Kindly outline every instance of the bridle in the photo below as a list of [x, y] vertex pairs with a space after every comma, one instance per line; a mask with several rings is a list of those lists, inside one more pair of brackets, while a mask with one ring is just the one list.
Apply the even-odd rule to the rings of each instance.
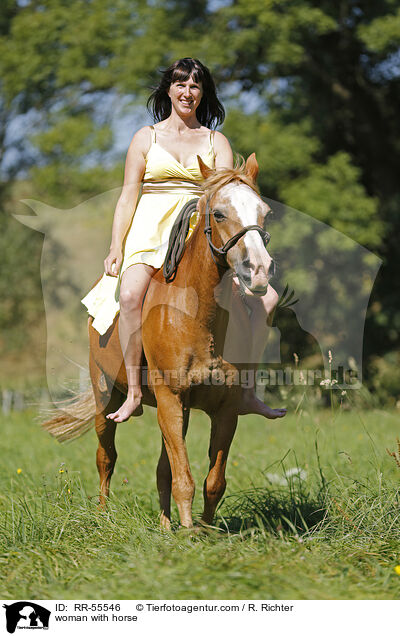
[[[170, 234], [168, 247], [165, 258], [163, 268], [163, 273], [167, 283], [172, 282], [175, 278], [178, 266], [185, 249], [185, 242], [189, 231], [192, 215], [195, 214], [199, 198], [194, 198], [187, 202], [183, 207], [176, 219]], [[228, 269], [230, 268], [226, 258], [228, 252], [240, 239], [245, 234], [249, 231], [254, 230], [259, 233], [265, 245], [267, 245], [270, 239], [270, 234], [257, 225], [252, 225], [244, 227], [232, 237], [220, 248], [216, 247], [212, 241], [212, 230], [210, 220], [210, 212], [209, 197], [206, 201], [205, 220], [205, 226], [204, 230], [211, 252], [212, 257], [216, 265]]]
[[[232, 237], [228, 239], [224, 245], [220, 248], [215, 246], [212, 241], [212, 229], [210, 221], [210, 212], [209, 197], [206, 202], [205, 217], [205, 224], [204, 233], [206, 236], [211, 252], [212, 258], [216, 264], [229, 269], [229, 265], [226, 258], [228, 252], [247, 232], [255, 230], [259, 233], [265, 246], [267, 245], [271, 238], [269, 233], [261, 228], [259, 225], [250, 225], [244, 227]], [[222, 262], [217, 262], [217, 258], [222, 259]]]

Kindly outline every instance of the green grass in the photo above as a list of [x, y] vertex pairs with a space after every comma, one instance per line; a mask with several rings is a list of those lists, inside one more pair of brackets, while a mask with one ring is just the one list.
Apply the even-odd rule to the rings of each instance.
[[[251, 415], [241, 419], [232, 448], [227, 472], [228, 488], [215, 520], [216, 530], [206, 534], [194, 534], [178, 528], [178, 514], [174, 507], [175, 530], [169, 534], [159, 530], [155, 473], [160, 441], [154, 411], [146, 410], [145, 417], [121, 424], [117, 433], [118, 459], [107, 513], [97, 512], [97, 473], [95, 465], [96, 438], [93, 431], [74, 443], [61, 446], [38, 428], [33, 411], [1, 418], [0, 527], [0, 598], [61, 599], [108, 599], [150, 598], [157, 599], [394, 599], [399, 597], [400, 578], [393, 570], [400, 561], [400, 470], [384, 449], [394, 450], [399, 428], [397, 414], [380, 411], [360, 412], [320, 411], [291, 415], [272, 423]], [[195, 516], [201, 513], [203, 480], [207, 470], [208, 420], [204, 414], [193, 412], [188, 435], [189, 454], [197, 488], [194, 504]], [[304, 470], [303, 479], [290, 473], [292, 468]]]

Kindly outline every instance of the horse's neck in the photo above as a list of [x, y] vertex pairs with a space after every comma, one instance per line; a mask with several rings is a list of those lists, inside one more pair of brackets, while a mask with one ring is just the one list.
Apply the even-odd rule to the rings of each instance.
[[227, 324], [227, 314], [226, 309], [230, 306], [232, 286], [231, 276], [222, 268], [217, 266], [212, 256], [211, 251], [204, 233], [205, 219], [203, 214], [195, 229], [184, 256], [181, 266], [184, 264], [186, 285], [194, 288], [197, 294], [199, 303], [198, 308], [198, 319], [210, 332], [218, 340], [224, 338]]

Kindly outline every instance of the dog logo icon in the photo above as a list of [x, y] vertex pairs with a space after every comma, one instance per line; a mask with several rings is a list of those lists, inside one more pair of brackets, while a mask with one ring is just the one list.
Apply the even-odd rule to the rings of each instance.
[[49, 620], [51, 612], [45, 608], [37, 604], [30, 601], [20, 601], [9, 605], [5, 604], [3, 606], [6, 611], [6, 626], [8, 633], [13, 634], [17, 628], [20, 629], [48, 629]]

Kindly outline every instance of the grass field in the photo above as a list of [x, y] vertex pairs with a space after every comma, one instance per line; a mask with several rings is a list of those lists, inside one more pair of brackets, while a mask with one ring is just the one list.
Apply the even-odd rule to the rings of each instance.
[[[154, 411], [149, 409], [143, 417], [120, 425], [117, 435], [118, 459], [107, 513], [97, 512], [97, 473], [94, 456], [97, 444], [94, 431], [69, 445], [60, 445], [39, 429], [33, 411], [1, 418], [0, 563], [0, 598], [61, 599], [243, 599], [394, 599], [400, 597], [400, 577], [393, 568], [400, 563], [400, 470], [386, 452], [386, 446], [394, 451], [400, 430], [398, 413], [379, 411], [343, 411], [314, 410], [273, 422], [250, 416], [241, 418], [231, 452], [227, 473], [228, 488], [215, 521], [216, 531], [194, 534], [177, 527], [177, 512], [174, 507], [175, 530], [169, 534], [159, 530], [155, 472], [160, 440]], [[200, 515], [202, 482], [207, 471], [208, 420], [201, 412], [192, 413], [188, 436], [189, 454], [197, 488], [193, 511]]]

